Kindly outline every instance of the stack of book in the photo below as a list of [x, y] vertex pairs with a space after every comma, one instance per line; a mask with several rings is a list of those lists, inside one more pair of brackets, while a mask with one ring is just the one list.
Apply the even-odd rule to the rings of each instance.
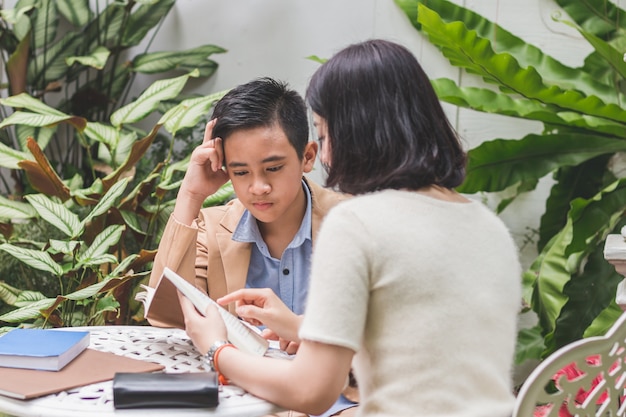
[[113, 379], [116, 372], [149, 372], [163, 370], [163, 366], [88, 348], [91, 334], [87, 331], [68, 329], [14, 329], [0, 337], [0, 395], [25, 400], [81, 386]]

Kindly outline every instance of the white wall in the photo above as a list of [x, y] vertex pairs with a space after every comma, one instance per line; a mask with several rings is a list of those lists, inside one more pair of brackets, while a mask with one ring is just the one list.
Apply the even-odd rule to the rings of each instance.
[[[195, 90], [204, 93], [219, 91], [261, 76], [271, 76], [288, 82], [303, 94], [307, 83], [318, 64], [305, 58], [310, 55], [327, 57], [348, 44], [375, 37], [385, 38], [399, 42], [413, 51], [430, 77], [450, 77], [466, 85], [482, 85], [480, 80], [459, 72], [421, 35], [414, 29], [403, 12], [390, 0], [178, 0], [155, 40], [152, 50], [184, 49], [210, 42], [228, 49], [227, 53], [213, 56], [220, 66], [217, 72], [209, 81], [191, 83]], [[455, 2], [477, 12], [570, 66], [579, 66], [590, 48], [572, 28], [553, 20], [552, 15], [560, 9], [553, 0], [456, 0]], [[497, 138], [521, 138], [525, 132], [539, 132], [542, 125], [499, 116], [492, 116], [445, 105], [448, 115], [470, 148], [485, 140]], [[546, 178], [535, 192], [523, 196], [502, 214], [504, 221], [509, 225], [522, 251], [523, 259], [526, 265], [536, 254], [532, 245], [523, 245], [530, 229], [537, 228], [551, 180]], [[151, 80], [145, 78], [136, 85], [137, 89], [145, 88]], [[317, 169], [313, 178], [322, 179], [321, 169]], [[486, 201], [495, 206], [497, 198], [491, 197]]]
[[[327, 57], [348, 44], [376, 37], [397, 41], [412, 50], [430, 77], [449, 77], [464, 85], [483, 85], [481, 80], [458, 71], [420, 34], [412, 26], [405, 15], [392, 0], [178, 0], [157, 35], [149, 51], [185, 49], [209, 43], [226, 48], [229, 52], [212, 56], [220, 65], [215, 75], [207, 81], [190, 80], [189, 89], [204, 94], [220, 91], [261, 76], [271, 76], [288, 82], [303, 94], [308, 80], [319, 64], [305, 58], [311, 55]], [[452, 0], [457, 3], [473, 10], [568, 65], [577, 67], [592, 48], [569, 26], [553, 20], [552, 16], [560, 10], [554, 0]], [[526, 133], [540, 131], [542, 125], [505, 117], [488, 115], [444, 105], [449, 117], [463, 138], [468, 149], [486, 140], [498, 138], [520, 138]], [[537, 228], [550, 183], [550, 177], [540, 183], [537, 191], [524, 195], [502, 213], [502, 217], [511, 229], [521, 249], [525, 266], [536, 254], [532, 245], [523, 245], [530, 229]], [[156, 76], [139, 76], [134, 85], [135, 96], [153, 82]], [[312, 177], [323, 182], [322, 169], [318, 167]], [[493, 206], [497, 205], [498, 196], [490, 196], [484, 201]], [[13, 7], [16, 0], [5, 0], [5, 8]], [[618, 5], [626, 0], [614, 0]]]

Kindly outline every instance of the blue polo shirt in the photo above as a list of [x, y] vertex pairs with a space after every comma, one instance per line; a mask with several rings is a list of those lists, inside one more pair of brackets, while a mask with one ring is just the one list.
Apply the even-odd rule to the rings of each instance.
[[293, 312], [300, 315], [304, 313], [308, 289], [312, 248], [311, 225], [311, 193], [303, 181], [302, 186], [305, 192], [307, 202], [304, 216], [298, 231], [283, 253], [280, 260], [272, 257], [260, 233], [256, 219], [246, 209], [236, 228], [232, 236], [233, 241], [253, 243], [246, 284], [247, 288], [271, 288]]

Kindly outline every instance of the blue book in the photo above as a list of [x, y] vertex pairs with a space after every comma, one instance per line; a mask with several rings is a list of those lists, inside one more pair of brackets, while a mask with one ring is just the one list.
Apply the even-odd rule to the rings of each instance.
[[89, 344], [89, 331], [58, 330], [52, 329], [14, 329], [0, 337], [0, 367], [20, 368], [55, 371], [60, 370], [82, 352]]

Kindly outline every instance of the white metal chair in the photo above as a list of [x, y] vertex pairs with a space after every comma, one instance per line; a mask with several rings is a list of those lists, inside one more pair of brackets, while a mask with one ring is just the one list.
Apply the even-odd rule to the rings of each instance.
[[[591, 417], [626, 417], [626, 314], [623, 314], [604, 336], [585, 338], [560, 348], [539, 364], [531, 373], [523, 384], [517, 396], [513, 417], [531, 417], [538, 415], [545, 417], [559, 417], [567, 414], [565, 408], [570, 416]], [[560, 414], [560, 408], [564, 408]]]

